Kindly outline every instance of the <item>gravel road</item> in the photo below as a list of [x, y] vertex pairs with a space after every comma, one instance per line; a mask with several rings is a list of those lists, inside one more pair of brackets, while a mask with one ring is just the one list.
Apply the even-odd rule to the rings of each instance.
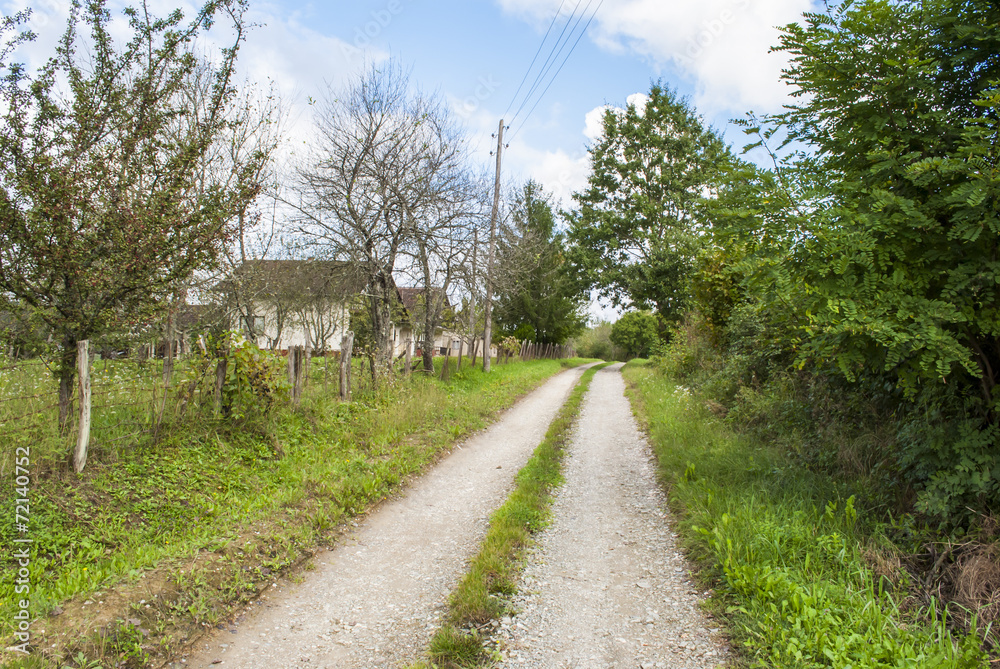
[[504, 658], [499, 667], [540, 669], [589, 668], [710, 668], [725, 662], [727, 650], [713, 622], [697, 607], [698, 595], [669, 527], [664, 495], [656, 480], [653, 455], [633, 419], [618, 365], [597, 372], [586, 397], [564, 465], [565, 483], [554, 499], [552, 524], [540, 536], [514, 604], [521, 611], [514, 617], [501, 620], [496, 638]]
[[489, 514], [501, 504], [513, 486], [513, 476], [527, 461], [582, 371], [578, 368], [559, 374], [525, 398], [488, 429], [472, 437], [407, 489], [402, 497], [382, 505], [331, 550], [315, 556], [316, 570], [304, 572], [304, 581], [298, 584], [280, 583], [236, 624], [200, 640], [191, 654], [173, 667], [237, 667], [247, 669], [362, 667], [395, 668], [419, 658], [435, 629], [448, 597], [484, 534]]

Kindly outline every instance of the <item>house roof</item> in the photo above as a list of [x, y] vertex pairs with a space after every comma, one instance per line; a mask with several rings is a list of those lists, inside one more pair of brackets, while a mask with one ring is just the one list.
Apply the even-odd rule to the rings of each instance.
[[215, 289], [229, 293], [238, 287], [251, 295], [266, 297], [290, 298], [315, 297], [342, 297], [358, 292], [364, 284], [350, 263], [336, 260], [250, 260], [235, 269], [228, 278], [219, 283]]
[[[408, 314], [412, 314], [420, 305], [420, 299], [426, 289], [422, 287], [397, 287], [401, 302]], [[451, 307], [447, 294], [445, 293], [443, 307], [447, 310]], [[432, 294], [439, 295], [442, 289], [438, 287], [431, 287]]]

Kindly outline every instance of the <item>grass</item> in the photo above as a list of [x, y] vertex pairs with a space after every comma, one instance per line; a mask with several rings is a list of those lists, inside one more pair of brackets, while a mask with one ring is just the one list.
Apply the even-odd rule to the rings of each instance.
[[[281, 406], [265, 421], [238, 422], [192, 417], [165, 425], [158, 438], [95, 452], [81, 477], [60, 466], [32, 478], [29, 534], [33, 540], [30, 565], [33, 662], [83, 664], [83, 659], [127, 667], [144, 666], [150, 657], [167, 657], [207, 627], [220, 623], [236, 605], [254, 598], [278, 576], [306, 559], [314, 547], [335, 541], [340, 524], [386, 497], [462, 437], [480, 428], [531, 388], [576, 360], [519, 362], [495, 366], [490, 376], [466, 366], [446, 383], [420, 374], [380, 392], [362, 392], [349, 404], [314, 390], [322, 386], [321, 365], [314, 366], [311, 392], [297, 409]], [[0, 641], [10, 646], [16, 600], [13, 581], [16, 564], [7, 552], [0, 560], [4, 577], [0, 583]], [[5, 518], [14, 518], [13, 487], [5, 486], [0, 505]], [[0, 524], [0, 541], [9, 546], [14, 537], [13, 523]], [[17, 656], [0, 654], [0, 660], [14, 660]]]
[[476, 629], [505, 614], [505, 598], [515, 593], [525, 554], [532, 536], [544, 527], [548, 518], [552, 489], [561, 484], [562, 454], [572, 426], [593, 375], [607, 363], [586, 370], [546, 432], [545, 436], [526, 465], [519, 471], [515, 479], [515, 488], [506, 501], [491, 517], [489, 527], [478, 552], [470, 562], [469, 569], [449, 598], [449, 607], [445, 622], [431, 640], [428, 652], [433, 667], [480, 667], [489, 660], [483, 638]]
[[845, 495], [843, 486], [790, 460], [782, 450], [733, 434], [711, 416], [703, 401], [683, 387], [677, 386], [651, 366], [629, 365], [624, 370], [635, 410], [646, 424], [672, 504], [679, 517], [679, 529], [689, 553], [702, 566], [702, 577], [715, 586], [714, 607], [727, 619], [731, 638], [741, 649], [741, 663], [752, 666], [805, 669], [831, 667], [858, 669], [898, 667], [986, 667], [976, 636], [952, 636], [948, 621], [938, 617], [933, 606], [919, 610], [906, 596], [906, 584], [880, 578], [865, 559], [865, 552], [880, 542], [878, 525], [857, 515], [853, 497]]

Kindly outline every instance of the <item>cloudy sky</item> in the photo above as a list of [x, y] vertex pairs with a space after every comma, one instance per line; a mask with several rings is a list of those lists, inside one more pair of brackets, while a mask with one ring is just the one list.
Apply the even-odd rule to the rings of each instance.
[[[488, 163], [491, 137], [501, 116], [510, 124], [504, 170], [512, 177], [533, 177], [568, 204], [569, 193], [584, 186], [587, 173], [586, 147], [596, 133], [603, 105], [623, 105], [630, 95], [648, 91], [651, 81], [660, 79], [689, 97], [700, 112], [736, 146], [742, 146], [744, 136], [727, 122], [749, 111], [774, 111], [788, 94], [779, 78], [784, 56], [767, 52], [777, 40], [777, 27], [797, 20], [811, 7], [808, 0], [397, 0], [312, 2], [251, 0], [251, 18], [257, 24], [243, 50], [242, 66], [251, 78], [274, 81], [289, 110], [294, 135], [309, 135], [309, 101], [355, 76], [365, 63], [393, 57], [412, 70], [413, 81], [423, 89], [444, 96], [467, 125], [481, 161]], [[28, 3], [34, 13], [31, 25], [40, 38], [26, 58], [49, 52], [62, 29], [68, 6], [67, 0], [39, 0]], [[193, 8], [192, 3], [151, 0], [153, 9]], [[527, 99], [540, 69], [552, 53], [552, 65]], [[26, 6], [21, 1], [0, 0], [6, 14]], [[113, 9], [125, 3], [112, 0]]]
[[[750, 111], [777, 111], [789, 93], [778, 78], [785, 58], [768, 50], [777, 42], [778, 26], [799, 20], [803, 12], [812, 9], [810, 0], [399, 0], [306, 2], [302, 0], [250, 0], [250, 18], [256, 25], [240, 57], [246, 76], [275, 84], [290, 115], [290, 131], [297, 141], [309, 138], [310, 101], [346, 83], [369, 63], [394, 58], [411, 71], [411, 78], [422, 90], [442, 95], [467, 126], [477, 159], [488, 165], [493, 133], [501, 117], [510, 125], [504, 163], [505, 176], [515, 181], [533, 176], [568, 207], [571, 193], [585, 186], [588, 168], [586, 148], [598, 129], [604, 105], [621, 106], [658, 79], [689, 97], [701, 114], [737, 148], [745, 144], [743, 134], [728, 122]], [[21, 54], [29, 63], [49, 54], [66, 22], [67, 0], [29, 0], [37, 42]], [[188, 0], [146, 0], [155, 13], [181, 6], [190, 14], [195, 6]], [[6, 14], [24, 7], [23, 1], [0, 0]], [[116, 13], [126, 2], [109, 0], [109, 5]], [[545, 76], [535, 79], [546, 62], [552, 63]]]

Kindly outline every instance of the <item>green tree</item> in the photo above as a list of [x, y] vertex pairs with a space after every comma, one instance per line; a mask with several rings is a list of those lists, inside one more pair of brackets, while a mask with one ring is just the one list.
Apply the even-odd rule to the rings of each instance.
[[705, 126], [686, 100], [659, 84], [653, 84], [644, 108], [631, 104], [625, 110], [609, 109], [604, 114], [602, 136], [590, 150], [592, 171], [586, 191], [574, 195], [581, 209], [571, 217], [570, 238], [573, 244], [573, 262], [581, 268], [593, 286], [618, 305], [654, 308], [667, 321], [679, 320], [684, 310], [691, 268], [701, 242], [701, 210], [705, 196], [713, 192], [719, 172], [732, 159], [729, 151], [717, 132]]
[[[0, 288], [24, 303], [53, 331], [62, 349], [57, 371], [60, 385], [60, 416], [65, 426], [73, 387], [77, 341], [126, 329], [150, 321], [161, 306], [194, 271], [214, 262], [231, 234], [231, 215], [259, 189], [248, 182], [225, 188], [218, 185], [227, 175], [214, 175], [203, 159], [227, 129], [235, 61], [244, 31], [241, 2], [208, 2], [187, 24], [179, 10], [160, 20], [141, 10], [125, 9], [132, 36], [120, 46], [112, 35], [112, 18], [103, 0], [75, 1], [56, 54], [32, 76], [23, 65], [7, 62], [14, 44], [34, 37], [29, 33], [16, 34], [22, 14], [0, 24], [0, 65], [8, 71], [0, 83], [3, 110], [0, 127]], [[220, 14], [232, 21], [235, 39], [213, 66], [195, 56], [195, 38], [209, 29]], [[213, 80], [206, 95], [191, 95], [191, 82], [207, 70]], [[231, 167], [232, 174], [252, 173], [256, 155]]]
[[824, 14], [807, 14], [803, 25], [786, 26], [779, 48], [792, 56], [784, 78], [796, 88], [797, 103], [753, 129], [766, 141], [779, 133], [810, 153], [795, 154], [771, 175], [756, 175], [758, 188], [729, 219], [731, 239], [755, 250], [755, 284], [770, 283], [771, 313], [784, 309], [797, 315], [800, 363], [832, 361], [849, 380], [871, 373], [885, 373], [910, 395], [926, 403], [947, 395], [978, 427], [974, 430], [953, 430], [947, 457], [940, 441], [910, 466], [942, 511], [951, 501], [972, 505], [1000, 497], [1000, 460], [995, 453], [998, 434], [997, 383], [1000, 379], [1000, 124], [1000, 31], [1000, 8], [988, 1], [931, 0], [909, 3], [869, 0], [832, 5]]
[[612, 343], [624, 350], [627, 357], [648, 357], [654, 344], [659, 341], [658, 330], [658, 324], [656, 316], [647, 311], [631, 311], [622, 315], [611, 327], [610, 339]]
[[555, 230], [555, 219], [549, 197], [534, 181], [528, 181], [515, 200], [513, 210], [513, 226], [498, 242], [499, 289], [493, 314], [502, 333], [545, 343], [562, 344], [584, 328], [583, 308], [587, 295], [566, 260], [563, 234]]

